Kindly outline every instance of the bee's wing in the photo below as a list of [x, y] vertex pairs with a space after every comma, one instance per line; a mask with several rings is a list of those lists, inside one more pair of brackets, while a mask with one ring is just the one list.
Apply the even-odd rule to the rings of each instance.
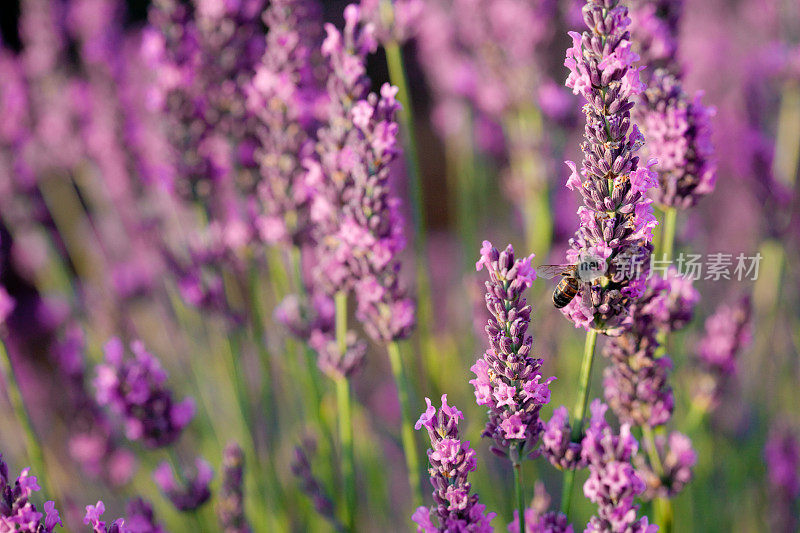
[[535, 268], [538, 277], [545, 279], [550, 279], [559, 276], [568, 275], [575, 268], [574, 265], [564, 264], [560, 265], [541, 265]]

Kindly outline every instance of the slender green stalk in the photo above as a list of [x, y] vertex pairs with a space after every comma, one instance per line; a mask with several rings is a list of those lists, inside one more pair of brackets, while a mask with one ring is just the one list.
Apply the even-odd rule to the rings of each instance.
[[[582, 436], [585, 412], [588, 401], [588, 394], [590, 386], [591, 371], [593, 364], [595, 348], [597, 339], [597, 331], [593, 329], [587, 332], [583, 357], [581, 365], [578, 396], [573, 413], [574, 424], [571, 431], [571, 441], [578, 441]], [[566, 470], [564, 474], [564, 482], [562, 494], [561, 510], [565, 515], [569, 516], [570, 503], [575, 475], [575, 470]]]
[[[336, 388], [339, 424], [339, 432], [341, 452], [341, 461], [344, 490], [343, 522], [349, 531], [353, 531], [355, 526], [355, 515], [356, 497], [355, 482], [352, 416], [351, 411], [351, 394], [349, 380], [345, 377], [341, 377], [336, 380]], [[347, 347], [346, 335], [347, 331], [347, 292], [339, 291], [335, 297], [335, 305], [336, 309], [335, 320], [336, 341], [341, 354], [345, 354]]]
[[407, 466], [409, 482], [412, 493], [412, 502], [415, 509], [422, 504], [421, 481], [418, 453], [413, 429], [410, 418], [410, 411], [408, 386], [402, 362], [399, 345], [394, 341], [386, 345], [398, 394], [401, 412], [401, 437]]
[[[655, 518], [656, 522], [662, 529], [666, 533], [672, 532], [673, 518], [673, 508], [671, 500], [660, 497], [655, 499], [654, 504]], [[644, 443], [650, 464], [658, 476], [662, 477], [664, 473], [663, 465], [656, 446], [654, 432], [650, 426], [646, 425], [643, 428]]]
[[800, 163], [800, 84], [795, 80], [789, 80], [783, 87], [776, 134], [775, 148], [772, 170], [773, 175], [790, 188], [794, 188], [798, 167]]
[[27, 454], [32, 469], [48, 495], [55, 496], [50, 488], [49, 481], [46, 471], [43, 451], [36, 436], [30, 417], [21, 394], [11, 360], [4, 342], [0, 339], [0, 372], [5, 383], [8, 396], [18, 422], [22, 428]]
[[671, 261], [673, 257], [674, 245], [677, 217], [677, 211], [675, 207], [670, 207], [665, 210], [664, 224], [662, 236], [661, 255], [655, 258], [660, 260], [663, 259], [667, 261]]
[[396, 98], [402, 106], [399, 116], [401, 122], [409, 177], [409, 184], [412, 216], [415, 234], [415, 245], [418, 252], [425, 249], [425, 214], [423, 209], [424, 203], [420, 177], [421, 175], [418, 157], [414, 122], [413, 109], [408, 88], [408, 82], [401, 48], [397, 42], [390, 42], [385, 45], [386, 60], [391, 83], [397, 87], [398, 91]]
[[514, 445], [511, 450], [511, 454], [514, 473], [514, 485], [515, 501], [518, 514], [519, 533], [525, 533], [525, 525], [524, 514], [525, 508], [524, 489], [522, 479], [522, 462], [519, 456], [517, 447]]
[[523, 207], [527, 248], [541, 256], [546, 256], [550, 247], [553, 231], [547, 182], [543, 174], [543, 168], [536, 145], [542, 134], [541, 116], [536, 108], [521, 109], [506, 119], [506, 130], [512, 147], [510, 158], [515, 178], [523, 181]]

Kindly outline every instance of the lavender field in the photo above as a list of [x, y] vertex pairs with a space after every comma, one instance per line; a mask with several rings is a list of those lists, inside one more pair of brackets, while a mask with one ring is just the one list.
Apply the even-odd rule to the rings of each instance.
[[800, 532], [800, 235], [800, 3], [793, 0], [355, 0], [8, 0], [0, 4], [0, 533], [327, 532], [568, 533]]

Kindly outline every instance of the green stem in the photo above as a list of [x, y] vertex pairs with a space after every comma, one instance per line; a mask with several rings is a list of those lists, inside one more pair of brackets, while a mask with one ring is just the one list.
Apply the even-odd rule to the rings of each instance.
[[[579, 384], [579, 394], [573, 411], [574, 417], [574, 425], [571, 432], [571, 441], [576, 442], [582, 437], [585, 412], [588, 401], [588, 395], [590, 384], [590, 380], [594, 357], [595, 348], [597, 339], [597, 331], [592, 329], [587, 332], [583, 357], [581, 365]], [[565, 471], [561, 506], [561, 510], [565, 515], [569, 516], [570, 503], [575, 475], [575, 470], [570, 469]]]
[[413, 428], [409, 417], [410, 413], [408, 386], [403, 366], [399, 345], [393, 340], [387, 346], [391, 366], [398, 394], [401, 411], [401, 437], [407, 466], [409, 482], [412, 493], [412, 501], [414, 508], [420, 506], [422, 502], [421, 481], [417, 448]]
[[8, 396], [16, 417], [23, 430], [23, 435], [25, 442], [27, 455], [32, 469], [45, 490], [51, 497], [55, 496], [48, 484], [49, 480], [45, 468], [44, 454], [35, 433], [31, 420], [20, 391], [12, 363], [4, 342], [0, 339], [0, 373], [6, 385]]
[[[645, 447], [650, 464], [659, 478], [663, 478], [664, 472], [663, 465], [656, 446], [654, 433], [652, 429], [649, 425], [642, 426]], [[657, 497], [654, 502], [655, 522], [667, 533], [672, 532], [673, 514], [672, 502], [668, 498]]]
[[676, 229], [677, 211], [675, 207], [670, 207], [665, 210], [664, 224], [662, 236], [661, 256], [655, 258], [659, 260], [663, 259], [667, 261], [671, 261], [673, 257], [675, 233]]
[[515, 499], [518, 515], [519, 533], [525, 533], [525, 524], [524, 513], [525, 509], [524, 492], [522, 480], [522, 463], [519, 457], [517, 449], [515, 445], [512, 450], [514, 475], [514, 485]]
[[[339, 423], [339, 433], [345, 504], [343, 508], [343, 522], [349, 531], [353, 531], [355, 526], [355, 503], [356, 494], [355, 485], [353, 435], [351, 408], [351, 394], [349, 380], [343, 376], [336, 380], [336, 388]], [[335, 295], [335, 305], [336, 309], [335, 324], [337, 346], [342, 355], [346, 354], [347, 344], [346, 338], [347, 330], [347, 292], [341, 291]]]
[[399, 114], [404, 142], [406, 159], [408, 170], [412, 217], [415, 234], [415, 244], [418, 252], [425, 249], [425, 219], [423, 194], [420, 181], [420, 172], [414, 123], [413, 109], [409, 94], [407, 77], [401, 48], [398, 43], [393, 41], [385, 44], [385, 50], [388, 70], [391, 83], [397, 87], [398, 92], [396, 97], [402, 107]]

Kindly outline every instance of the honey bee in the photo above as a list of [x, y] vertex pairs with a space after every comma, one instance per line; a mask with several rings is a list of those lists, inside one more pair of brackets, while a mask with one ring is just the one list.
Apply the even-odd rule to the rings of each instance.
[[607, 268], [605, 260], [588, 254], [580, 256], [580, 261], [575, 264], [549, 265], [542, 265], [536, 268], [537, 275], [545, 279], [550, 279], [556, 276], [562, 276], [553, 293], [553, 304], [558, 309], [565, 307], [575, 298], [582, 286], [586, 287], [582, 295], [584, 307], [591, 308], [590, 289], [592, 282], [604, 276]]

